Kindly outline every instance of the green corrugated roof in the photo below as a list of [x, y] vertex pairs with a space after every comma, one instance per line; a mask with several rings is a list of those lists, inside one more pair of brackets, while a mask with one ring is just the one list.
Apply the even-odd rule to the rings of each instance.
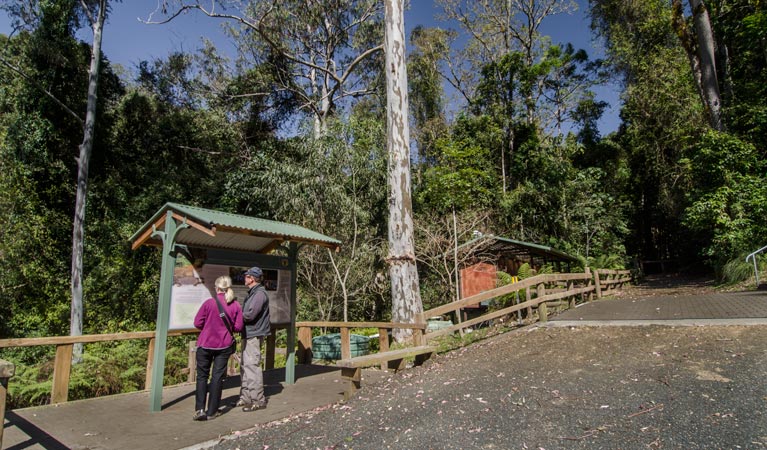
[[468, 247], [482, 240], [491, 241], [496, 241], [488, 245], [498, 244], [496, 250], [515, 248], [521, 249], [540, 256], [550, 256], [554, 258], [567, 261], [578, 262], [578, 258], [565, 253], [548, 246], [527, 242], [491, 235], [485, 235], [476, 238], [461, 245], [457, 248]]
[[[342, 243], [335, 239], [297, 225], [254, 217], [168, 202], [131, 237], [129, 241], [134, 242], [142, 236], [170, 210], [176, 214], [211, 230], [216, 229], [214, 237], [193, 228], [188, 228], [180, 232], [176, 243], [193, 245], [205, 248], [223, 248], [249, 250], [256, 250], [266, 247], [274, 241], [288, 241], [312, 243], [329, 247], [339, 247]], [[151, 240], [147, 243], [158, 244], [157, 239]]]

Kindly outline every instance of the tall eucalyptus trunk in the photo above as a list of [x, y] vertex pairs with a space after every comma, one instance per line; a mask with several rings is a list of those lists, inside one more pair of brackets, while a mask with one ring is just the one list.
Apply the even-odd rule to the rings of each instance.
[[721, 117], [721, 98], [717, 76], [715, 53], [715, 40], [708, 10], [702, 0], [688, 0], [692, 11], [693, 31], [689, 29], [685, 20], [681, 0], [673, 0], [674, 14], [674, 28], [686, 52], [697, 87], [700, 96], [709, 118], [709, 124], [713, 129], [722, 131], [724, 128]]
[[[387, 104], [387, 138], [389, 197], [389, 217], [388, 228], [389, 254], [387, 258], [391, 281], [392, 309], [392, 322], [414, 322], [414, 315], [423, 311], [414, 248], [414, 235], [412, 209], [410, 167], [410, 148], [407, 77], [404, 26], [404, 0], [385, 0], [385, 36], [384, 40]], [[412, 336], [412, 330], [394, 329], [393, 336], [398, 343]]]
[[721, 115], [721, 101], [716, 69], [715, 50], [715, 40], [708, 10], [702, 0], [689, 0], [693, 16], [694, 27], [697, 40], [697, 54], [700, 62], [701, 78], [701, 89], [708, 112], [711, 126], [716, 130], [723, 130]]
[[[83, 140], [79, 148], [77, 188], [73, 228], [71, 271], [71, 302], [70, 335], [75, 336], [82, 335], [83, 327], [83, 259], [85, 214], [88, 186], [88, 174], [90, 157], [92, 153], [97, 103], [97, 93], [101, 54], [102, 32], [105, 19], [107, 0], [99, 0], [94, 4], [98, 9], [95, 16], [85, 3], [85, 0], [81, 0], [82, 6], [91, 23], [93, 34], [93, 40], [89, 70], [88, 93]], [[73, 353], [73, 362], [79, 362], [82, 357], [82, 344], [76, 344]]]

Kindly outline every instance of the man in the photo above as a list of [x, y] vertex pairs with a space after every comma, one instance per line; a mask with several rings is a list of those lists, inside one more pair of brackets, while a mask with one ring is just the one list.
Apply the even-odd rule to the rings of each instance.
[[241, 391], [239, 405], [243, 406], [242, 410], [246, 412], [254, 411], [265, 408], [267, 403], [264, 395], [263, 374], [261, 367], [261, 349], [264, 337], [270, 334], [269, 300], [265, 289], [262, 283], [263, 273], [259, 267], [253, 267], [244, 272], [244, 281], [249, 290], [243, 305], [243, 317], [244, 321], [243, 338], [243, 354], [241, 360]]

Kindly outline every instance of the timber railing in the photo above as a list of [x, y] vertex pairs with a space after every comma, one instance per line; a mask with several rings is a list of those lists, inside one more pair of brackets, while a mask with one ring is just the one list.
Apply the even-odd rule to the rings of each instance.
[[442, 329], [426, 332], [416, 341], [416, 345], [425, 344], [428, 340], [470, 327], [514, 314], [519, 318], [524, 310], [528, 319], [534, 320], [533, 311], [537, 312], [537, 321], [547, 322], [549, 307], [560, 307], [573, 308], [577, 303], [589, 301], [595, 296], [599, 298], [621, 288], [631, 281], [630, 270], [612, 270], [598, 269], [592, 274], [588, 269], [583, 273], [560, 273], [539, 275], [493, 289], [425, 311], [417, 315], [416, 322], [426, 323], [427, 318], [452, 314], [458, 315], [463, 308], [470, 307], [501, 297], [514, 294], [516, 298], [525, 298], [512, 305], [489, 311], [479, 316]]
[[[56, 346], [50, 404], [66, 402], [68, 398], [69, 382], [72, 364], [73, 348], [76, 343], [88, 344], [100, 342], [110, 342], [135, 339], [148, 339], [148, 351], [146, 367], [145, 389], [149, 389], [151, 385], [151, 374], [154, 351], [155, 335], [154, 331], [116, 333], [93, 335], [21, 338], [0, 339], [0, 348], [44, 346], [52, 345]], [[186, 330], [172, 330], [168, 332], [168, 337], [198, 334], [200, 330], [194, 329]]]
[[[538, 275], [425, 311], [417, 315], [414, 323], [370, 322], [344, 322], [320, 321], [295, 323], [298, 333], [296, 359], [297, 363], [311, 363], [313, 329], [340, 329], [341, 359], [351, 358], [351, 330], [359, 328], [378, 328], [379, 353], [389, 351], [389, 331], [397, 329], [413, 329], [413, 344], [417, 346], [426, 344], [429, 340], [513, 314], [520, 318], [523, 311], [528, 320], [547, 321], [549, 307], [573, 307], [578, 303], [608, 295], [631, 281], [630, 270], [604, 270], [600, 269], [593, 272]], [[0, 339], [0, 348], [43, 346], [56, 345], [50, 404], [67, 402], [74, 344], [84, 344], [139, 339], [148, 339], [145, 388], [150, 389], [155, 336], [153, 331], [93, 335]], [[513, 294], [521, 299], [513, 305], [491, 310], [479, 316], [449, 327], [431, 331], [427, 327], [427, 318], [453, 313], [460, 314], [461, 309], [504, 296]], [[264, 364], [266, 369], [273, 369], [276, 347], [275, 332], [267, 338]], [[5, 394], [12, 369], [2, 365], [4, 361], [0, 360], [0, 394]], [[189, 342], [188, 381], [194, 381], [195, 373], [194, 343]], [[199, 329], [170, 330], [167, 336], [197, 335]], [[0, 397], [0, 412], [4, 411], [6, 401]], [[278, 325], [274, 330], [286, 328]]]
[[312, 359], [312, 340], [314, 328], [340, 328], [340, 341], [341, 359], [346, 359], [351, 358], [351, 349], [350, 338], [352, 329], [363, 328], [378, 328], [379, 352], [384, 352], [389, 350], [389, 331], [396, 329], [408, 329], [425, 331], [427, 326], [425, 322], [411, 323], [373, 322], [318, 322], [297, 322], [296, 326], [298, 330], [298, 339], [297, 362], [302, 363], [311, 363]]

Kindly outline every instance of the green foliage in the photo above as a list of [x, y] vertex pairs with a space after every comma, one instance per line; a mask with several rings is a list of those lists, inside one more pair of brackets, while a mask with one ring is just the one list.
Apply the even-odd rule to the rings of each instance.
[[712, 266], [716, 267], [744, 252], [750, 252], [767, 240], [767, 226], [757, 218], [767, 215], [767, 183], [764, 177], [764, 163], [755, 147], [730, 134], [713, 132], [704, 134], [692, 151], [689, 159], [684, 159], [683, 163], [690, 166], [692, 188], [688, 194], [690, 205], [685, 212], [683, 223], [705, 244], [700, 252]]
[[604, 255], [600, 255], [596, 257], [588, 259], [588, 265], [592, 270], [599, 269], [607, 269], [620, 270], [625, 268], [624, 260], [622, 256], [613, 254], [611, 255], [608, 254]]
[[[146, 340], [129, 340], [123, 341], [90, 344], [86, 345], [82, 363], [73, 366], [70, 378], [68, 400], [75, 400], [136, 391], [144, 389], [148, 349]], [[9, 383], [8, 408], [19, 408], [49, 404], [51, 393], [54, 359], [51, 351], [47, 356], [34, 361], [23, 362], [10, 355], [2, 354], [4, 358], [16, 363], [17, 370], [12, 383]], [[173, 337], [168, 340], [166, 355], [166, 368], [163, 383], [167, 386], [181, 383], [187, 381], [188, 346], [189, 337]]]
[[[726, 262], [723, 266], [721, 272], [721, 278], [724, 283], [730, 284], [734, 284], [749, 280], [755, 280], [753, 260], [745, 261], [746, 254], [745, 253]], [[762, 275], [767, 269], [767, 258], [763, 255], [757, 255], [756, 258], [757, 263], [756, 267], [760, 275], [760, 280], [764, 279]]]
[[523, 263], [519, 268], [517, 274], [520, 280], [523, 280], [531, 277], [535, 275], [534, 271], [530, 265], [529, 263]]
[[[520, 294], [524, 300], [524, 291], [516, 291], [505, 295], [500, 296], [494, 299], [492, 307], [495, 309], [502, 309], [515, 303], [519, 302]], [[500, 287], [505, 286], [513, 282], [512, 276], [505, 272], [499, 270], [496, 273], [496, 287]]]

